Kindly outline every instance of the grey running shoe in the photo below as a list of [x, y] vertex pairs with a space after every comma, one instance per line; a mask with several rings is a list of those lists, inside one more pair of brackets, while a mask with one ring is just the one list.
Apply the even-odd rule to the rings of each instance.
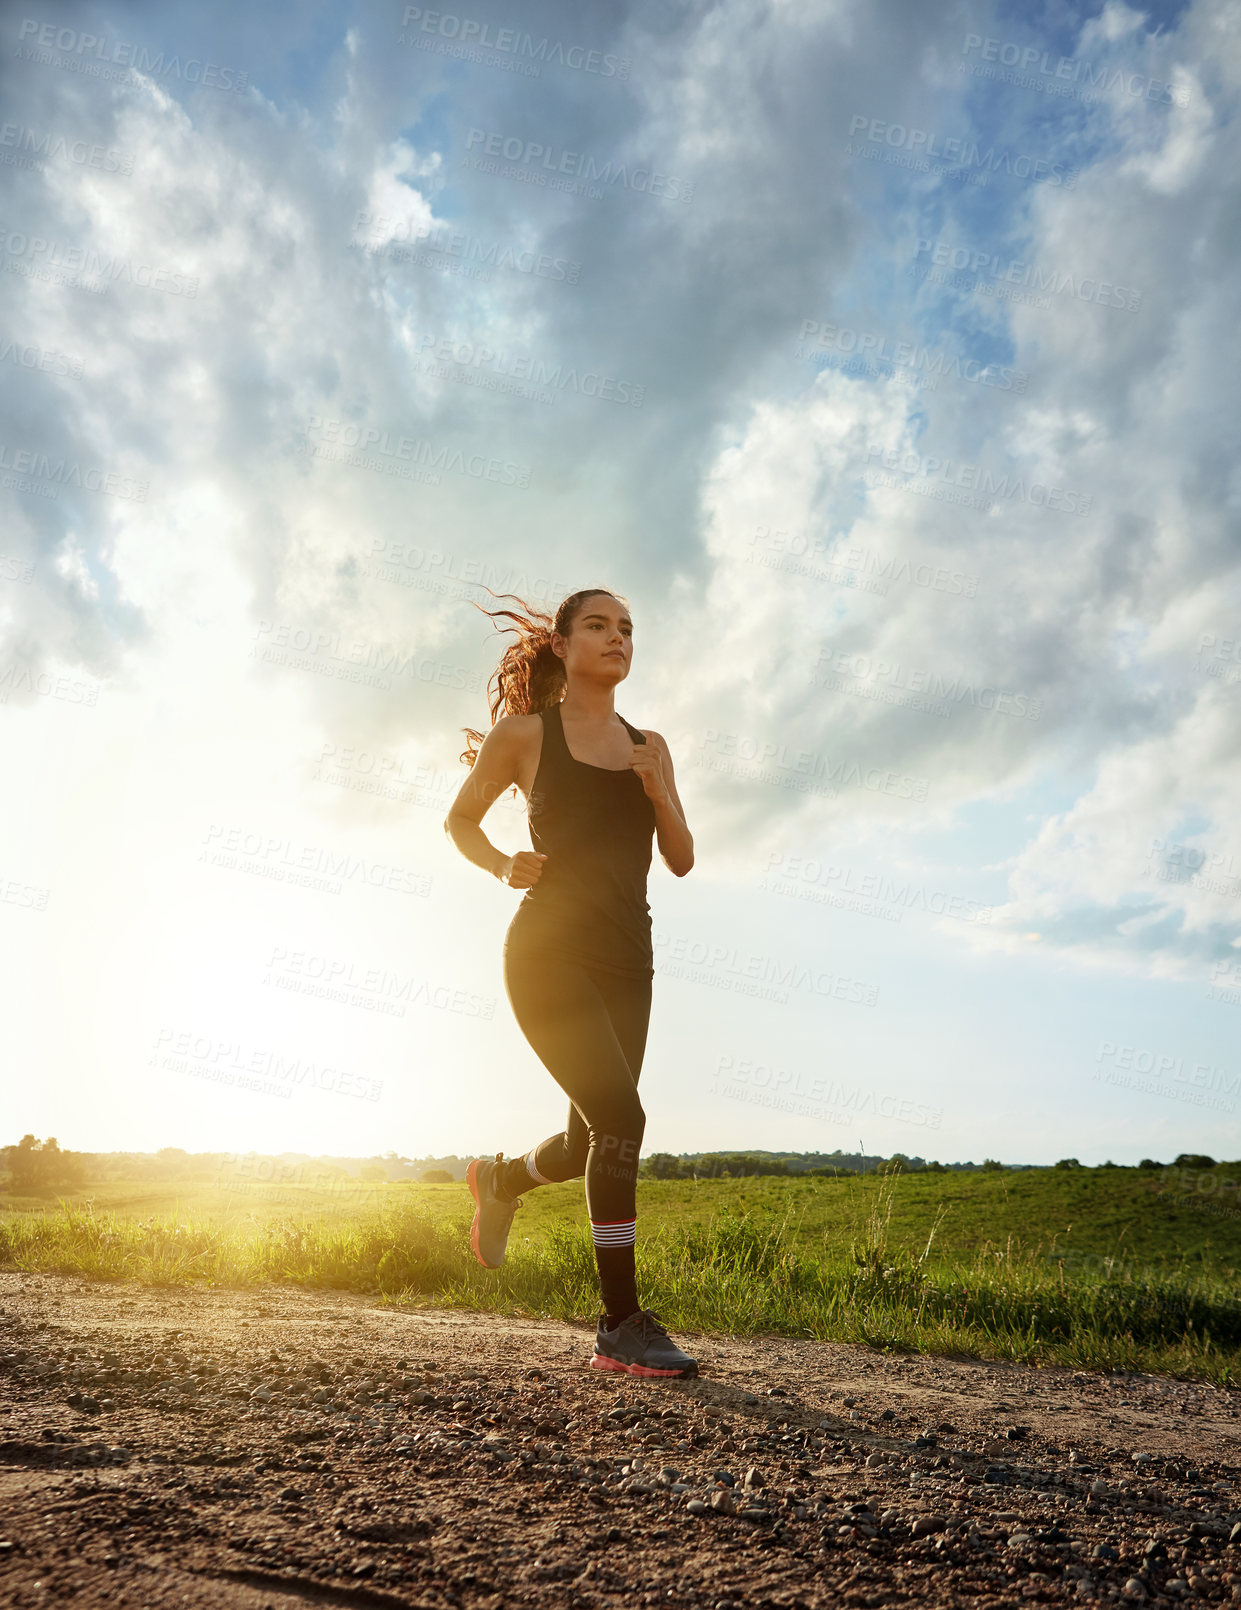
[[667, 1331], [652, 1311], [642, 1309], [624, 1319], [613, 1331], [605, 1328], [605, 1315], [599, 1318], [591, 1367], [645, 1377], [692, 1377], [698, 1374], [697, 1362], [672, 1342]]
[[523, 1203], [521, 1196], [508, 1201], [496, 1193], [495, 1180], [503, 1159], [503, 1153], [497, 1153], [494, 1161], [483, 1159], [471, 1161], [467, 1168], [466, 1181], [476, 1203], [476, 1209], [471, 1228], [471, 1246], [479, 1262], [489, 1268], [498, 1268], [503, 1264], [507, 1242], [515, 1210]]

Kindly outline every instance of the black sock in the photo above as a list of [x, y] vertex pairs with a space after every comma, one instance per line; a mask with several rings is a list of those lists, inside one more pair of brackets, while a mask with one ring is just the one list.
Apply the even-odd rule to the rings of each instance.
[[602, 1304], [609, 1321], [618, 1315], [623, 1320], [639, 1308], [635, 1276], [635, 1250], [633, 1244], [613, 1247], [594, 1246], [600, 1276]]
[[506, 1201], [513, 1201], [520, 1193], [520, 1186], [516, 1177], [519, 1166], [522, 1175], [527, 1175], [524, 1158], [510, 1159], [503, 1162], [498, 1166], [493, 1181], [493, 1190], [497, 1196]]
[[603, 1318], [604, 1328], [610, 1331], [616, 1329], [623, 1321], [629, 1317], [629, 1313], [621, 1314], [610, 1314], [606, 1313], [601, 1317]]

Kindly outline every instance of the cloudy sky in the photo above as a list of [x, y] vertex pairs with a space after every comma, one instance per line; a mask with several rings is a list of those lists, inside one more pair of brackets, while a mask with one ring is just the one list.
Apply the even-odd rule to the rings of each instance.
[[[500, 946], [517, 897], [460, 858], [441, 829], [502, 643], [472, 604], [486, 585], [547, 604], [584, 585], [621, 591], [636, 619], [634, 667], [616, 709], [669, 740], [698, 858], [689, 878], [651, 869], [657, 972], [644, 1090], [647, 1151], [753, 1146], [1037, 1162], [1241, 1154], [1240, 606], [1236, 350], [1241, 9], [1234, 0], [1163, 6], [649, 0], [585, 10], [561, 0], [463, 0], [456, 12], [384, 3], [196, 7], [29, 2], [3, 21], [3, 534], [0, 538], [0, 943], [6, 987], [4, 1141], [29, 1130], [74, 1147], [515, 1154], [562, 1125], [566, 1102], [517, 1031], [502, 988]], [[484, 825], [506, 851], [529, 845], [521, 810], [507, 802]]]

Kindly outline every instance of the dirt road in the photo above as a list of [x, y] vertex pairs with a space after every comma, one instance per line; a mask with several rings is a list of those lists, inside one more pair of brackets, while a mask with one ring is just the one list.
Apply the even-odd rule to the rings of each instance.
[[1238, 1393], [1165, 1381], [934, 1358], [892, 1358], [841, 1344], [674, 1334], [699, 1360], [698, 1380], [654, 1384], [589, 1369], [593, 1325], [376, 1307], [360, 1297], [292, 1290], [171, 1292], [8, 1273], [0, 1276], [0, 1605], [260, 1607], [682, 1605], [727, 1610], [753, 1606], [1017, 1605], [1025, 1601], [1184, 1604], [1241, 1601], [1241, 1428]]

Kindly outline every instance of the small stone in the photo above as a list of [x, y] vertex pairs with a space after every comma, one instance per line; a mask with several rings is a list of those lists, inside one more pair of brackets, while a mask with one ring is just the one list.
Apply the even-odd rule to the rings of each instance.
[[946, 1523], [943, 1517], [936, 1515], [918, 1517], [914, 1522], [912, 1529], [913, 1536], [917, 1538], [933, 1534], [944, 1530]]
[[686, 1503], [685, 1507], [688, 1512], [697, 1516], [708, 1514], [708, 1505], [702, 1500], [698, 1498], [693, 1498]]
[[1014, 1550], [1030, 1546], [1034, 1540], [1029, 1532], [1018, 1532], [1011, 1535], [1007, 1541], [1007, 1547]]
[[712, 1509], [719, 1513], [730, 1515], [734, 1513], [735, 1505], [730, 1491], [725, 1488], [720, 1488], [712, 1493], [710, 1501]]
[[736, 1485], [736, 1478], [733, 1473], [725, 1469], [718, 1469], [712, 1472], [712, 1480], [731, 1488]]
[[878, 1417], [882, 1421], [892, 1421], [896, 1418], [893, 1410], [889, 1408], [883, 1410]]
[[1229, 1536], [1228, 1541], [1230, 1545], [1238, 1545], [1241, 1541], [1241, 1522], [1238, 1522], [1232, 1526]]
[[1122, 1591], [1128, 1597], [1139, 1599], [1146, 1597], [1146, 1587], [1139, 1578], [1131, 1577], [1125, 1583]]
[[738, 1518], [753, 1522], [763, 1522], [772, 1519], [771, 1511], [761, 1506], [745, 1506], [738, 1513]]
[[744, 1486], [749, 1489], [756, 1489], [764, 1487], [766, 1483], [762, 1473], [755, 1467], [750, 1467], [746, 1472], [744, 1478]]
[[1007, 1478], [1006, 1470], [1003, 1466], [990, 1465], [984, 1470], [983, 1479], [985, 1483], [994, 1484], [1003, 1484]]
[[1119, 1552], [1115, 1547], [1105, 1542], [1101, 1542], [1094, 1547], [1091, 1554], [1091, 1558], [1108, 1561], [1115, 1561], [1119, 1559]]
[[604, 1541], [611, 1544], [619, 1543], [624, 1541], [624, 1534], [620, 1527], [613, 1526], [606, 1532]]
[[250, 1392], [250, 1399], [265, 1403], [270, 1401], [272, 1397], [272, 1393], [266, 1385], [260, 1385]]
[[303, 1498], [304, 1494], [295, 1488], [291, 1487], [287, 1487], [280, 1492], [278, 1496], [280, 1500], [284, 1501], [295, 1502], [299, 1501]]

